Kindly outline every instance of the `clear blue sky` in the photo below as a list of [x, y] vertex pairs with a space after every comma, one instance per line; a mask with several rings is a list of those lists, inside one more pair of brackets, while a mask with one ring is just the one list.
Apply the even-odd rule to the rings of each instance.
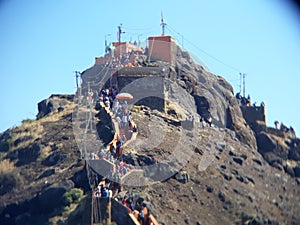
[[[239, 90], [239, 72], [246, 73], [246, 92], [250, 94], [254, 102], [265, 101], [267, 108], [267, 119], [268, 125], [272, 126], [275, 119], [283, 122], [288, 126], [292, 125], [300, 133], [299, 109], [300, 59], [300, 18], [299, 13], [290, 1], [270, 0], [251, 0], [246, 1], [234, 0], [220, 1], [212, 0], [160, 1], [156, 0], [152, 1], [64, 0], [28, 0], [24, 1], [14, 0], [1, 0], [0, 5], [0, 82], [1, 88], [0, 131], [19, 124], [23, 119], [34, 118], [37, 112], [37, 103], [53, 94], [60, 93], [74, 93], [76, 86], [73, 70], [83, 71], [94, 64], [94, 57], [102, 55], [104, 51], [104, 38], [107, 33], [112, 35], [106, 38], [110, 41], [116, 41], [117, 26], [122, 22], [124, 30], [123, 40], [144, 40], [149, 35], [157, 35], [161, 34], [160, 25], [160, 18], [162, 9], [167, 25], [167, 33], [175, 36], [181, 45], [183, 35], [183, 44], [186, 49], [191, 51], [199, 57], [207, 66], [211, 72], [223, 76], [234, 86], [235, 90]], [[216, 57], [218, 61], [209, 56]]]

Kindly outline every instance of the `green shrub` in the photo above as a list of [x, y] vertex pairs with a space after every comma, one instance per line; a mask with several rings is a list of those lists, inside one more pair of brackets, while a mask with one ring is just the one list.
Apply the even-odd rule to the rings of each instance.
[[66, 192], [63, 196], [63, 202], [64, 206], [68, 206], [71, 205], [73, 201], [72, 196], [67, 193], [69, 192]]
[[73, 203], [78, 203], [81, 198], [83, 195], [83, 191], [81, 189], [77, 188], [74, 188], [64, 194], [63, 197], [63, 202], [64, 206], [69, 206]]
[[78, 188], [75, 188], [71, 190], [71, 192], [72, 198], [75, 203], [78, 203], [79, 201], [83, 195], [83, 191], [82, 190]]

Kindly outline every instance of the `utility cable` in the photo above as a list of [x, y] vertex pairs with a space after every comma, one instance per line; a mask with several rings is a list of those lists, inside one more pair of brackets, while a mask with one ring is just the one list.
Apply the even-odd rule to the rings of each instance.
[[[240, 72], [240, 70], [235, 67], [228, 64], [219, 59], [202, 49], [192, 42], [185, 38], [183, 39], [198, 50], [202, 52], [211, 58], [227, 67], [232, 69], [233, 70], [237, 72]], [[167, 28], [169, 31], [173, 33], [174, 32], [178, 34], [179, 34], [176, 30], [169, 25], [168, 24]]]

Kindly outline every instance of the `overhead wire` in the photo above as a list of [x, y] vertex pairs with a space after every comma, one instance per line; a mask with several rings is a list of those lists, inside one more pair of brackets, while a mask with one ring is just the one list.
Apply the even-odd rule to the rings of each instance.
[[[173, 35], [176, 40], [180, 43], [180, 41], [176, 37], [180, 36], [182, 40], [182, 49], [186, 49], [183, 46], [183, 42], [185, 41], [199, 51], [203, 53], [217, 62], [230, 69], [241, 74], [240, 70], [237, 68], [221, 60], [209, 53], [202, 49], [192, 42], [184, 37], [184, 36], [175, 30], [175, 29], [168, 25], [167, 27], [166, 25], [167, 30]], [[242, 78], [238, 79], [232, 77], [232, 79], [229, 79], [227, 80], [235, 84], [233, 85], [237, 87], [240, 89], [241, 89], [240, 85], [241, 79]], [[209, 71], [208, 67], [204, 64], [206, 66], [206, 70]]]
[[182, 35], [169, 25], [167, 25], [167, 29], [174, 34], [173, 32], [174, 32], [182, 36], [183, 39], [198, 50], [202, 52], [206, 55], [218, 62], [229, 68], [230, 68], [235, 71], [238, 72], [242, 71], [233, 66], [228, 64], [229, 63], [226, 63], [212, 55], [199, 47], [195, 44], [189, 40], [183, 37]]
[[[237, 72], [242, 72], [239, 69], [223, 61], [204, 50], [202, 49], [191, 41], [186, 38], [181, 34], [174, 29], [173, 27], [168, 24], [167, 23], [166, 28], [174, 37], [178, 37], [176, 38], [175, 38], [179, 43], [182, 42], [182, 47], [184, 50], [183, 43], [185, 41], [195, 48], [211, 58], [216, 61], [233, 70]], [[147, 31], [149, 32], [142, 32], [143, 36], [144, 35], [148, 33], [151, 33], [150, 30], [154, 30], [154, 28], [137, 28], [123, 27], [125, 26], [121, 27], [128, 30], [138, 31], [142, 31], [142, 30]], [[141, 35], [141, 33], [136, 33], [126, 32], [127, 34], [132, 35]], [[179, 35], [182, 40], [180, 42], [178, 36]]]

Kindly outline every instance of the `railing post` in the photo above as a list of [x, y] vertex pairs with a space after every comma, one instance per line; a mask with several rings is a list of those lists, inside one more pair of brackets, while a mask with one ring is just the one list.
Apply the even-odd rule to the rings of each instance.
[[108, 210], [109, 215], [108, 218], [108, 223], [111, 223], [111, 214], [112, 210], [111, 205], [111, 199], [109, 196]]

